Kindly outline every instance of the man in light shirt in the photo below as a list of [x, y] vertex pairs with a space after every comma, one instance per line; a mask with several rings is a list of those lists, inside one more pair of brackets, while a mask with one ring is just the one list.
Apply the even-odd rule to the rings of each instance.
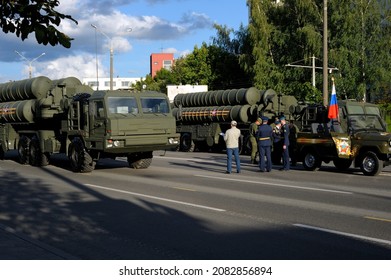
[[234, 155], [236, 164], [236, 167], [237, 173], [240, 173], [240, 168], [239, 147], [239, 139], [241, 135], [241, 131], [235, 126], [237, 126], [237, 122], [235, 121], [231, 121], [231, 128], [227, 130], [225, 134], [224, 135], [224, 139], [226, 143], [227, 159], [227, 169], [226, 173], [229, 174], [232, 172], [232, 155]]

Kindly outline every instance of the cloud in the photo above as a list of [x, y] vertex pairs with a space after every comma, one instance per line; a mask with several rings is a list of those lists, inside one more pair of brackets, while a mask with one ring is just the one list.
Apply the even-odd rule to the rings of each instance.
[[[40, 45], [36, 42], [34, 33], [30, 34], [28, 39], [22, 42], [15, 34], [5, 34], [0, 31], [0, 44], [8, 48], [0, 48], [0, 63], [18, 63], [20, 69], [21, 59], [13, 51], [17, 50], [29, 59], [36, 57], [45, 51], [45, 56], [34, 62], [34, 72], [54, 78], [59, 78], [70, 75], [80, 77], [96, 75], [95, 55], [98, 54], [99, 76], [107, 75], [105, 70], [101, 68], [103, 64], [101, 58], [106, 59], [111, 42], [116, 55], [132, 52], [134, 42], [155, 43], [161, 41], [177, 43], [173, 40], [181, 40], [198, 30], [212, 28], [213, 23], [209, 17], [203, 14], [188, 12], [177, 21], [173, 21], [154, 15], [131, 15], [132, 4], [138, 3], [143, 4], [138, 0], [108, 0], [102, 1], [62, 0], [58, 8], [59, 12], [70, 15], [77, 20], [78, 24], [65, 19], [58, 28], [63, 32], [73, 38], [72, 47], [67, 49], [60, 46]], [[161, 5], [167, 1], [189, 1], [187, 0], [147, 0], [148, 5]], [[172, 52], [181, 55], [188, 53], [188, 51], [179, 51], [172, 47]], [[94, 29], [91, 24], [97, 26], [99, 30]], [[118, 9], [126, 5], [126, 9]]]
[[[44, 62], [37, 63], [36, 66], [37, 69], [33, 76], [37, 76], [41, 75], [49, 77], [51, 79], [58, 79], [72, 76], [77, 78], [81, 80], [85, 77], [96, 77], [96, 57], [93, 55], [83, 53], [85, 54], [63, 57], [43, 63]], [[102, 66], [100, 62], [102, 58], [99, 57], [98, 62], [99, 72], [99, 76], [108, 76], [109, 73]]]

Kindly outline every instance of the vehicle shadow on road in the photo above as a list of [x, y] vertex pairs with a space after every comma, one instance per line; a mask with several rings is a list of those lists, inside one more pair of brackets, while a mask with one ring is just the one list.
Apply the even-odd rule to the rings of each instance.
[[[48, 244], [80, 259], [105, 259], [109, 260], [122, 259], [192, 259], [196, 260], [219, 259], [281, 259], [285, 260], [298, 259], [389, 259], [390, 249], [376, 244], [355, 239], [287, 225], [275, 225], [259, 224], [252, 229], [234, 228], [232, 224], [221, 223], [216, 225], [209, 219], [198, 218], [186, 210], [186, 206], [174, 205], [169, 208], [169, 202], [164, 205], [151, 199], [137, 197], [130, 194], [107, 193], [77, 182], [73, 173], [69, 172], [68, 176], [62, 175], [52, 168], [42, 168], [48, 179], [29, 179], [18, 171], [6, 172], [0, 169], [2, 179], [0, 183], [0, 222], [31, 238]], [[50, 184], [51, 179], [61, 180], [65, 189], [56, 192]], [[223, 215], [226, 222], [231, 213], [213, 213], [213, 216]], [[7, 259], [7, 251], [0, 251], [0, 259]], [[17, 259], [30, 259], [29, 255], [21, 255]]]

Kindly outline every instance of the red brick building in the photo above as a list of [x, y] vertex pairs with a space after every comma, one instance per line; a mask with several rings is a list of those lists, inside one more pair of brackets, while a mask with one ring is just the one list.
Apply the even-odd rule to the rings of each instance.
[[150, 73], [153, 78], [156, 74], [156, 72], [163, 68], [170, 70], [174, 63], [174, 54], [172, 53], [152, 53], [150, 57]]

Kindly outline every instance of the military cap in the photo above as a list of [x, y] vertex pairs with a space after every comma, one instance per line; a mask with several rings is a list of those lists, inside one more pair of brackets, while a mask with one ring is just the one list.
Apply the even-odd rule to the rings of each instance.
[[261, 118], [257, 118], [256, 122], [257, 121], [258, 122], [262, 122], [264, 120]]
[[274, 124], [278, 125], [278, 124], [282, 123], [279, 121], [275, 121]]
[[285, 117], [283, 116], [282, 115], [279, 119], [281, 120], [279, 121], [284, 120], [285, 120]]
[[270, 119], [268, 117], [264, 116], [262, 116], [261, 119], [263, 121], [267, 121]]

